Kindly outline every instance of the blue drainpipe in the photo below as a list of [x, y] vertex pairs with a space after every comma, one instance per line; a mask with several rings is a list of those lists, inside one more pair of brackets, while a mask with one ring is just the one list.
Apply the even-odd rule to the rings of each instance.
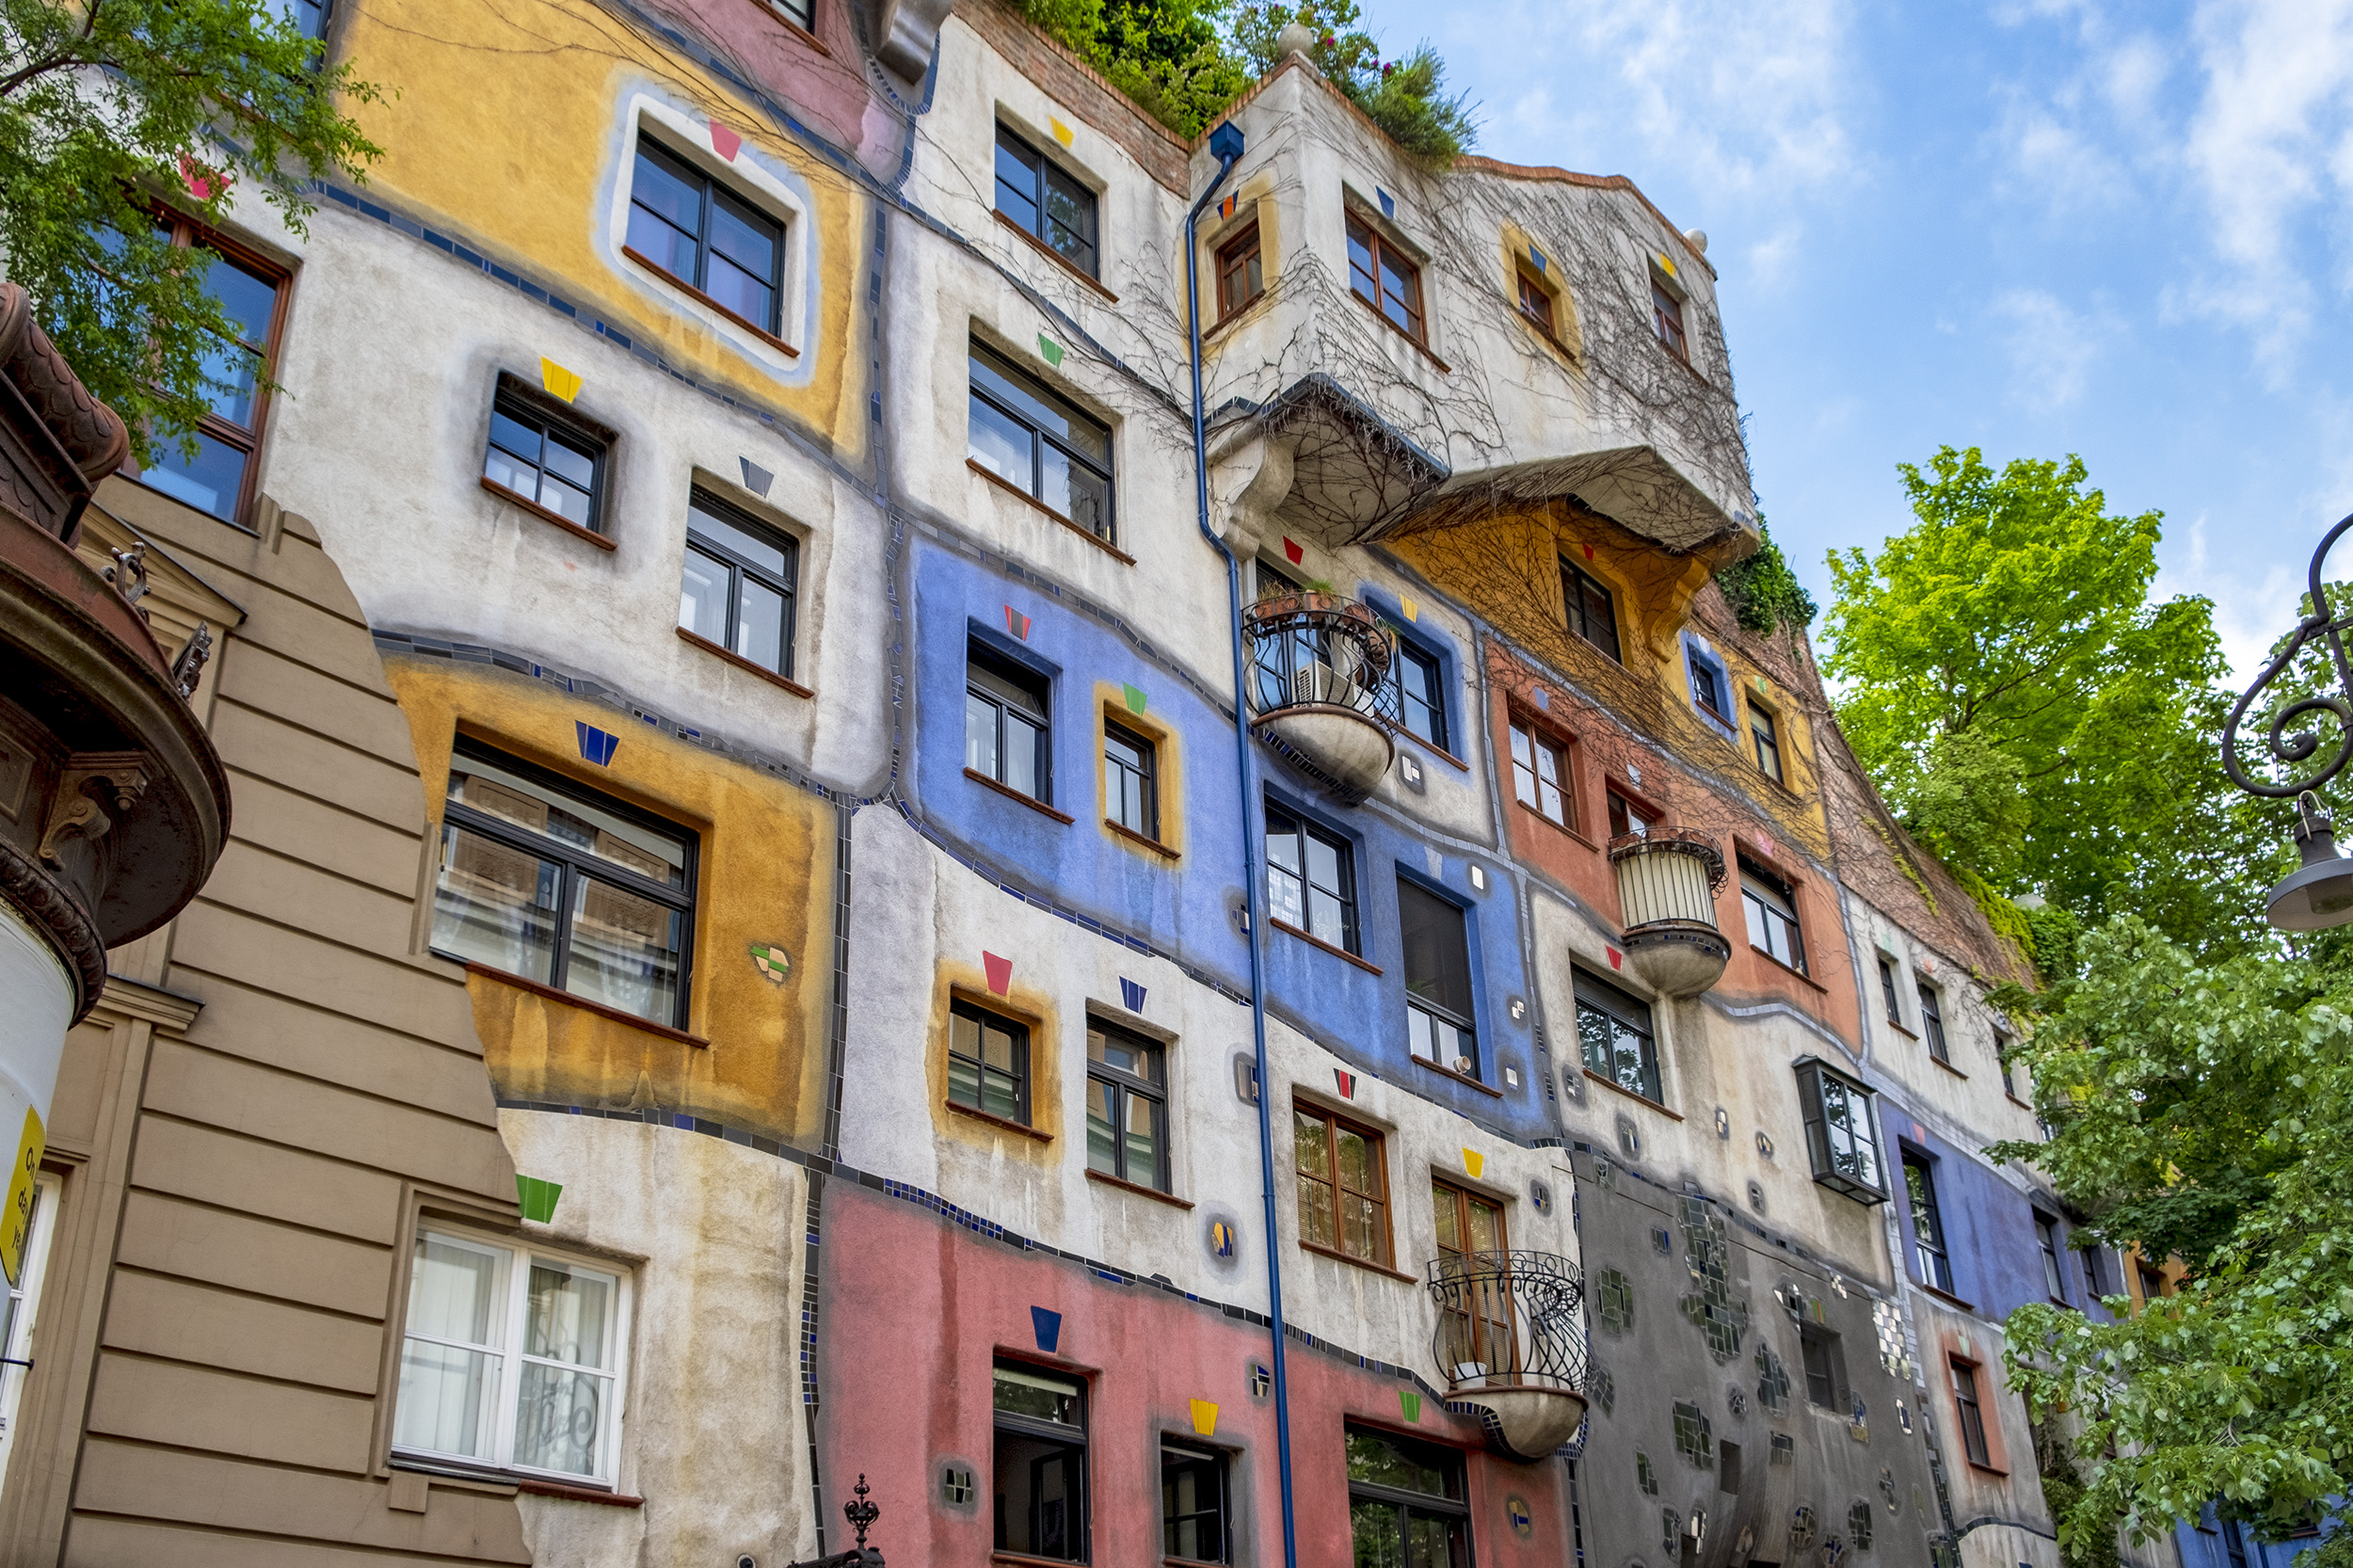
[[1185, 256], [1197, 510], [1200, 532], [1225, 560], [1235, 700], [1235, 736], [1247, 925], [1263, 1199], [1264, 1234], [1272, 1326], [1272, 1357], [1285, 1568], [1298, 1568], [1289, 1413], [1285, 1328], [1275, 1192], [1261, 949], [1263, 890], [1257, 867], [1251, 739], [1249, 731], [1240, 563], [1210, 525], [1207, 482], [1206, 440], [1197, 271], [1197, 220], [1244, 153], [1243, 134], [1228, 120], [1212, 132], [1207, 146], [1221, 167], [1190, 212], [1185, 223]]

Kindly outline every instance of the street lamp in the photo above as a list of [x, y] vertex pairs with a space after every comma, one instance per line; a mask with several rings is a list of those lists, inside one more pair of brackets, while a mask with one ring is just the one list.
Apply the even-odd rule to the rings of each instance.
[[[2329, 529], [2313, 554], [2308, 575], [2311, 609], [2280, 651], [2236, 703], [2227, 722], [2221, 756], [2227, 774], [2239, 788], [2261, 798], [2297, 800], [2297, 818], [2293, 836], [2303, 864], [2275, 888], [2267, 900], [2266, 915], [2273, 926], [2288, 931], [2314, 931], [2353, 924], [2353, 863], [2336, 850], [2331, 819], [2323, 812], [2314, 791], [2340, 773], [2353, 757], [2353, 666], [2348, 666], [2343, 633], [2353, 626], [2353, 616], [2331, 616], [2323, 581], [2323, 565], [2330, 549], [2353, 525], [2350, 515]], [[2238, 729], [2253, 702], [2316, 639], [2325, 639], [2339, 691], [2302, 696], [2280, 709], [2267, 725], [2265, 744], [2275, 763], [2289, 765], [2304, 763], [2319, 749], [2319, 739], [2307, 728], [2289, 733], [2289, 726], [2307, 715], [2326, 712], [2337, 724], [2336, 751], [2313, 773], [2285, 785], [2256, 781], [2244, 772], [2238, 759]]]

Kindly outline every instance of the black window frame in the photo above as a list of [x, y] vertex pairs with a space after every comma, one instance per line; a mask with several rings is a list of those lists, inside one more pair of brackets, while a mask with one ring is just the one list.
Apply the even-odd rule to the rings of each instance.
[[1943, 1229], [1932, 1162], [1927, 1156], [1906, 1149], [1901, 1157], [1909, 1212], [1913, 1236], [1914, 1260], [1924, 1285], [1950, 1295], [1955, 1288], [1949, 1250]]
[[[1640, 802], [1614, 788], [1606, 789], [1606, 809], [1610, 837], [1614, 839], [1634, 832], [1645, 835], [1651, 826], [1656, 825], [1659, 819]], [[1641, 824], [1639, 830], [1633, 825], [1638, 822]]]
[[[1796, 1064], [1801, 1116], [1814, 1181], [1868, 1206], [1887, 1201], [1885, 1159], [1874, 1113], [1874, 1092], [1810, 1055]], [[1839, 1128], [1831, 1117], [1831, 1099], [1839, 1099], [1845, 1117], [1847, 1168], [1843, 1169], [1833, 1135]], [[1871, 1180], [1865, 1181], [1857, 1174], [1851, 1158], [1858, 1144], [1868, 1150]]]
[[2071, 1307], [2074, 1305], [2068, 1293], [2063, 1241], [2057, 1219], [2039, 1209], [2031, 1210], [2038, 1249], [2041, 1258], [2048, 1299], [2054, 1304]]
[[[691, 1013], [694, 949], [696, 924], [700, 836], [694, 829], [606, 794], [568, 777], [461, 735], [453, 748], [452, 772], [462, 759], [476, 761], [673, 840], [682, 850], [681, 885], [674, 888], [548, 836], [536, 834], [457, 800], [444, 799], [442, 810], [440, 865], [446, 864], [452, 828], [461, 828], [508, 849], [558, 864], [562, 871], [554, 901], [555, 923], [547, 982], [518, 975], [517, 980], [552, 989], [589, 1006], [613, 1006], [568, 990], [576, 888], [582, 877], [611, 884], [626, 893], [663, 904], [680, 916], [677, 993], [671, 1017], [647, 1020], [683, 1031]], [[506, 974], [489, 963], [435, 948], [437, 955]], [[437, 911], [440, 872], [435, 877]]]
[[[1161, 839], [1158, 782], [1158, 742], [1106, 716], [1103, 726], [1106, 818], [1130, 832], [1157, 842]], [[1123, 780], [1132, 775], [1137, 782], [1142, 823], [1126, 822], [1123, 812], [1127, 797]], [[1132, 764], [1112, 755], [1111, 746], [1114, 740], [1138, 755], [1139, 764]], [[1117, 803], [1121, 810], [1107, 809]]]
[[[948, 1052], [947, 1095], [949, 1103], [985, 1116], [1032, 1127], [1033, 1121], [1031, 1025], [1027, 1020], [997, 1011], [959, 994], [951, 998], [947, 1048]], [[984, 1057], [966, 1056], [956, 1049], [953, 1020], [956, 1016], [968, 1018], [981, 1030], [995, 1024], [1011, 1035], [1014, 1068], [1010, 1073], [990, 1066]], [[991, 1074], [1015, 1080], [1017, 1113], [1007, 1118], [986, 1109], [987, 1084]], [[956, 1097], [954, 1064], [959, 1059], [972, 1064], [976, 1071], [976, 1099], [969, 1103]]]
[[[968, 345], [968, 394], [1030, 435], [1030, 473], [1026, 483], [1016, 484], [974, 457], [970, 458], [985, 472], [1022, 492], [1048, 514], [1107, 545], [1117, 545], [1117, 498], [1115, 454], [1111, 427], [1001, 353], [976, 339]], [[1045, 499], [1046, 453], [1048, 448], [1101, 481], [1103, 514], [1098, 527], [1054, 509]], [[1100, 461], [1080, 450], [1073, 442], [1049, 431], [1001, 395], [988, 391], [970, 370], [980, 364], [1021, 393], [1062, 414], [1066, 420], [1100, 434], [1104, 455]], [[968, 455], [972, 451], [969, 418], [968, 413]]]
[[[1368, 216], [1352, 207], [1346, 213], [1346, 243], [1349, 249], [1350, 286], [1353, 296], [1371, 309], [1385, 322], [1416, 344], [1427, 347], [1427, 304], [1421, 265]], [[1396, 305], [1406, 319], [1401, 322], [1388, 309], [1391, 296], [1385, 262], [1410, 285], [1411, 298], [1396, 295]], [[1355, 253], [1360, 245], [1367, 254], [1369, 267], [1358, 264]]]
[[[483, 482], [503, 496], [553, 514], [566, 523], [605, 536], [608, 470], [614, 432], [552, 405], [552, 400], [537, 394], [518, 376], [501, 371], [493, 389], [491, 414], [533, 428], [539, 438], [539, 452], [528, 458], [500, 441], [495, 417], [486, 432]], [[541, 499], [538, 484], [550, 477], [546, 460], [547, 443], [560, 436], [591, 463], [584, 520], [574, 519]], [[494, 451], [529, 469], [538, 478], [530, 493], [491, 477], [488, 472]], [[571, 489], [581, 488], [558, 472], [553, 482]]]
[[[1099, 280], [1101, 260], [1101, 214], [1097, 193], [1028, 138], [1000, 120], [996, 121], [992, 158], [994, 212], [1086, 277]], [[1084, 213], [1089, 232], [1080, 234], [1048, 209], [1048, 196], [1057, 196]], [[1004, 161], [1009, 156], [1032, 177], [1027, 192], [1015, 187], [1006, 178]], [[1006, 190], [1030, 206], [1032, 216], [1028, 223], [1002, 202]], [[1084, 248], [1079, 254], [1048, 232], [1049, 226]]]
[[815, 34], [817, 0], [766, 0], [769, 7], [790, 24], [813, 38]]
[[[800, 541], [795, 536], [761, 520], [700, 487], [690, 488], [685, 546], [690, 553], [698, 553], [728, 571], [725, 636], [716, 642], [736, 657], [769, 667], [734, 647], [742, 611], [743, 586], [746, 578], [780, 595], [783, 601], [781, 650], [782, 665], [774, 672], [786, 680], [794, 680], [798, 616], [797, 585]], [[712, 516], [715, 520], [778, 547], [786, 562], [781, 573], [748, 558], [732, 546], [695, 528], [695, 513], [699, 510]]]
[[[966, 680], [967, 756], [969, 752], [970, 703], [976, 698], [991, 707], [995, 712], [994, 751], [997, 770], [991, 774], [966, 766], [1003, 789], [1048, 807], [1052, 804], [1052, 679], [1043, 672], [1001, 653], [976, 637], [968, 637]], [[1035, 723], [1033, 776], [1039, 787], [1035, 792], [1025, 792], [1005, 777], [1008, 752], [1006, 717], [1016, 693], [1035, 705], [1021, 712]], [[973, 672], [976, 668], [1011, 691], [999, 690], [976, 681]]]
[[[1000, 1355], [992, 1362], [992, 1430], [990, 1482], [992, 1504], [992, 1537], [997, 1552], [1018, 1551], [1023, 1556], [1045, 1560], [1086, 1562], [1091, 1560], [1091, 1430], [1088, 1423], [1092, 1391], [1087, 1377], [1058, 1367], [1041, 1366]], [[1076, 1526], [1064, 1554], [1046, 1552], [1034, 1528], [1024, 1529], [1030, 1540], [1025, 1549], [1007, 1545], [1000, 1480], [1004, 1462], [1003, 1444], [1008, 1439], [1058, 1446], [1065, 1454], [1076, 1451]], [[1079, 1423], [1074, 1426], [998, 1407], [996, 1392], [997, 1373], [1007, 1370], [1076, 1386]]]
[[[1401, 976], [1404, 982], [1409, 1055], [1483, 1082], [1483, 1052], [1477, 1021], [1477, 952], [1469, 928], [1469, 911], [1464, 904], [1401, 873], [1398, 880]], [[1444, 974], [1435, 975], [1419, 989], [1416, 988], [1413, 951], [1408, 939], [1408, 901], [1417, 899], [1453, 921], [1450, 931], [1435, 936], [1441, 944], [1460, 938], [1462, 996], [1458, 999], [1439, 999], [1427, 988], [1433, 982], [1443, 983]], [[1415, 1051], [1415, 1028], [1411, 1014], [1417, 1011], [1454, 1029], [1469, 1048], [1443, 1061]], [[1465, 1059], [1471, 1064], [1466, 1072], [1455, 1064]], [[1447, 954], [1439, 953], [1439, 968], [1444, 969]]]
[[[1239, 313], [1266, 293], [1260, 224], [1254, 218], [1237, 234], [1221, 244], [1214, 258], [1221, 322]], [[1239, 298], [1229, 284], [1238, 273], [1243, 280]]]
[[1964, 1455], [1969, 1464], [1981, 1468], [1992, 1468], [1992, 1459], [1985, 1430], [1983, 1410], [1976, 1375], [1979, 1365], [1956, 1356], [1947, 1358], [1948, 1374]]
[[[1111, 1090], [1111, 1170], [1096, 1166], [1090, 1095], [1087, 1168], [1118, 1180], [1167, 1193], [1172, 1180], [1165, 1043], [1089, 1013], [1086, 1020], [1089, 1036], [1086, 1076], [1090, 1083], [1102, 1082]], [[1126, 1139], [1127, 1105], [1139, 1098], [1151, 1106], [1155, 1169], [1141, 1176], [1129, 1170]], [[1144, 1051], [1158, 1077], [1133, 1073], [1096, 1058], [1095, 1036], [1114, 1037], [1125, 1046]]]
[[1897, 968], [1895, 961], [1881, 953], [1877, 960], [1887, 1022], [1899, 1029], [1905, 1028], [1901, 1016]]
[[[1653, 1013], [1648, 1003], [1578, 967], [1573, 969], [1573, 994], [1578, 1032], [1580, 1059], [1586, 1069], [1653, 1104], [1665, 1105]], [[1606, 1049], [1597, 1036], [1602, 1024], [1614, 1025]], [[1632, 1037], [1636, 1048], [1631, 1064], [1624, 1057], [1625, 1036]], [[1598, 1022], [1589, 1031], [1588, 1016]]]
[[[1397, 695], [1400, 728], [1436, 749], [1451, 755], [1447, 710], [1446, 661], [1440, 654], [1422, 647], [1392, 627], [1392, 640], [1396, 654], [1388, 679]], [[1404, 670], [1409, 663], [1421, 675], [1430, 695], [1426, 699], [1412, 697], [1405, 688]], [[1417, 703], [1428, 718], [1428, 731], [1415, 727], [1414, 718]]]
[[[1299, 923], [1283, 920], [1282, 924], [1353, 955], [1362, 955], [1363, 924], [1353, 841], [1270, 799], [1264, 802], [1264, 835], [1261, 851], [1269, 882], [1267, 892], [1270, 920], [1281, 920], [1273, 913], [1276, 904], [1273, 880], [1278, 873], [1299, 884], [1298, 905], [1304, 919]], [[1342, 888], [1329, 889], [1312, 882], [1304, 840], [1314, 839], [1335, 852]], [[1342, 939], [1336, 942], [1313, 930], [1314, 906], [1307, 895], [1310, 888], [1324, 892], [1341, 906]], [[1294, 872], [1274, 862], [1271, 840], [1283, 830], [1300, 835], [1303, 840], [1299, 869]]]
[[[1514, 801], [1547, 821], [1574, 831], [1577, 825], [1573, 744], [1515, 711], [1507, 717], [1507, 734]], [[1543, 809], [1542, 776], [1536, 765], [1539, 749], [1551, 755], [1555, 772], [1553, 782], [1561, 808], [1557, 816]], [[1519, 753], [1524, 740], [1529, 754], [1524, 763]]]
[[1731, 726], [1728, 671], [1693, 643], [1686, 643], [1687, 669], [1693, 704], [1709, 717], [1727, 727]]
[[[1796, 889], [1788, 882], [1745, 855], [1737, 856], [1745, 923], [1751, 947], [1801, 975], [1808, 973], [1803, 920], [1797, 907]], [[1773, 950], [1771, 939], [1776, 930], [1775, 921], [1780, 921], [1790, 952], [1786, 957]], [[1767, 892], [1780, 900], [1780, 907], [1767, 900]], [[1768, 939], [1762, 943], [1755, 938], [1760, 931]]]
[[[1563, 555], [1560, 559], [1561, 574], [1567, 630], [1608, 656], [1614, 663], [1624, 664], [1613, 590]], [[1597, 628], [1592, 611], [1594, 595], [1608, 614], [1607, 623]]]
[[[1233, 1562], [1233, 1532], [1228, 1454], [1225, 1449], [1191, 1443], [1164, 1434], [1160, 1442], [1161, 1512], [1163, 1560], [1170, 1562], [1224, 1565]], [[1213, 1507], [1196, 1508], [1181, 1515], [1172, 1512], [1171, 1469], [1206, 1473], [1216, 1496]], [[1179, 1519], [1200, 1521], [1207, 1515], [1215, 1533], [1215, 1555], [1186, 1556], [1177, 1551]]]
[[[1406, 1522], [1417, 1517], [1443, 1519], [1460, 1543], [1448, 1564], [1428, 1564], [1426, 1568], [1447, 1568], [1477, 1561], [1467, 1490], [1467, 1465], [1461, 1450], [1416, 1440], [1374, 1427], [1348, 1423], [1344, 1429], [1344, 1475], [1347, 1480], [1352, 1544], [1360, 1505], [1393, 1510], [1401, 1541], [1406, 1537]], [[1434, 1494], [1358, 1479], [1352, 1473], [1356, 1465], [1346, 1439], [1362, 1437], [1394, 1448], [1401, 1458], [1440, 1472], [1451, 1482], [1454, 1495]], [[1425, 1564], [1409, 1554], [1402, 1560], [1404, 1568], [1425, 1568]]]
[[1942, 1016], [1939, 988], [1922, 978], [1916, 984], [1921, 1014], [1922, 1036], [1933, 1060], [1949, 1065], [1951, 1062], [1948, 1043]]
[[1761, 703], [1752, 698], [1749, 703], [1750, 726], [1753, 746], [1760, 772], [1777, 785], [1786, 786], [1775, 715]]
[[[699, 186], [696, 229], [690, 236], [695, 246], [695, 277], [683, 278], [659, 259], [624, 241], [625, 248], [654, 270], [682, 285], [726, 316], [775, 339], [780, 334], [790, 223], [750, 197], [719, 179], [641, 126], [633, 144], [629, 208], [633, 212], [642, 208], [651, 220], [675, 232], [686, 232], [652, 208], [638, 200], [636, 159], [648, 157], [674, 179]], [[734, 209], [737, 220], [774, 231], [773, 264], [768, 278], [757, 280], [769, 291], [764, 319], [743, 315], [711, 293], [709, 279], [712, 248], [712, 219], [723, 200]], [[729, 258], [726, 260], [750, 277], [750, 272]]]

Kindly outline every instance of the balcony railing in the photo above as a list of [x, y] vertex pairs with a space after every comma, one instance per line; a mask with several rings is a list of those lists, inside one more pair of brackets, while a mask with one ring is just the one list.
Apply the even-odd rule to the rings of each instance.
[[1536, 1388], [1583, 1395], [1587, 1363], [1581, 1273], [1576, 1264], [1556, 1255], [1529, 1251], [1491, 1251], [1445, 1255], [1429, 1264], [1429, 1288], [1439, 1309], [1433, 1352], [1453, 1392], [1467, 1389]]
[[1395, 648], [1369, 607], [1337, 594], [1305, 590], [1263, 598], [1244, 611], [1244, 627], [1251, 651], [1247, 696], [1260, 737], [1295, 766], [1353, 805], [1366, 798], [1394, 758], [1394, 732], [1400, 724], [1396, 689], [1390, 678]]
[[1626, 952], [1640, 975], [1669, 996], [1690, 996], [1705, 990], [1720, 978], [1731, 951], [1717, 923], [1715, 899], [1727, 882], [1724, 856], [1712, 837], [1689, 827], [1660, 825], [1613, 838], [1607, 848], [1616, 872]]

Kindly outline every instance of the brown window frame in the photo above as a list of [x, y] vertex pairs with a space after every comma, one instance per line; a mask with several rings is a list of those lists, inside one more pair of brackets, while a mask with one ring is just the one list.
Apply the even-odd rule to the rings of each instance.
[[[1353, 209], [1346, 214], [1347, 239], [1353, 246], [1361, 234], [1372, 264], [1369, 277], [1373, 292], [1369, 296], [1357, 284], [1358, 268], [1352, 253], [1350, 258], [1351, 294], [1372, 310], [1385, 323], [1417, 344], [1427, 347], [1427, 312], [1420, 264], [1412, 260], [1396, 243], [1387, 240], [1372, 222]], [[1401, 324], [1389, 315], [1385, 303], [1388, 292], [1384, 281], [1383, 264], [1386, 256], [1412, 285], [1412, 299], [1397, 299], [1412, 325]]]
[[1964, 1457], [1971, 1465], [1990, 1470], [1994, 1466], [1986, 1431], [1983, 1402], [1976, 1376], [1980, 1365], [1958, 1356], [1947, 1357], [1949, 1381]]
[[[1468, 1352], [1455, 1359], [1483, 1364], [1492, 1377], [1512, 1377], [1524, 1370], [1519, 1363], [1519, 1347], [1511, 1294], [1491, 1280], [1465, 1286], [1467, 1290], [1488, 1297], [1492, 1312], [1454, 1311], [1442, 1307], [1442, 1314], [1467, 1321], [1467, 1339], [1456, 1338], [1452, 1347]], [[1458, 1185], [1433, 1174], [1432, 1179], [1433, 1208], [1433, 1246], [1442, 1272], [1449, 1257], [1465, 1257], [1476, 1249], [1465, 1246], [1449, 1250], [1438, 1237], [1436, 1206], [1444, 1201], [1452, 1205], [1457, 1240], [1467, 1242], [1471, 1238], [1470, 1208], [1477, 1204], [1495, 1212], [1497, 1251], [1509, 1252], [1508, 1213], [1503, 1201]], [[1442, 1363], [1441, 1370], [1452, 1377], [1454, 1366]], [[1500, 1349], [1504, 1352], [1501, 1362], [1488, 1352]], [[1502, 1346], [1493, 1343], [1497, 1335], [1510, 1341]]]
[[1665, 349], [1688, 366], [1689, 362], [1687, 328], [1683, 311], [1684, 301], [1678, 297], [1656, 276], [1651, 280], [1655, 334]]
[[1778, 717], [1769, 707], [1752, 697], [1749, 701], [1751, 740], [1759, 770], [1775, 784], [1787, 788], [1785, 765], [1783, 760]]
[[1631, 821], [1637, 817], [1643, 823], [1643, 832], [1663, 823], [1663, 815], [1640, 799], [1612, 786], [1606, 790], [1608, 818], [1611, 838], [1621, 837], [1632, 831]]
[[[1382, 1269], [1394, 1269], [1394, 1250], [1390, 1191], [1386, 1172], [1385, 1136], [1378, 1129], [1305, 1100], [1294, 1100], [1294, 1175], [1301, 1185], [1299, 1194], [1298, 1239], [1301, 1245]], [[1347, 1250], [1344, 1244], [1345, 1230], [1340, 1224], [1337, 1197], [1345, 1193], [1371, 1201], [1376, 1208], [1376, 1256], [1368, 1258]], [[1340, 1178], [1338, 1132], [1345, 1129], [1366, 1140], [1370, 1147], [1370, 1167], [1379, 1179], [1378, 1193], [1354, 1192], [1344, 1186]], [[1325, 1128], [1326, 1171], [1321, 1177], [1301, 1167], [1298, 1149], [1298, 1132], [1301, 1120], [1320, 1121]], [[1332, 1196], [1332, 1241], [1317, 1241], [1307, 1234], [1306, 1182], [1321, 1184]]]
[[[1221, 246], [1216, 254], [1215, 262], [1220, 316], [1221, 321], [1239, 313], [1264, 295], [1265, 289], [1260, 224], [1255, 218], [1237, 235]], [[1258, 264], [1256, 285], [1238, 296], [1231, 284], [1235, 276], [1254, 261]]]
[[[1564, 603], [1564, 622], [1568, 631], [1616, 663], [1623, 664], [1623, 646], [1614, 590], [1564, 555], [1560, 557]], [[1606, 645], [1593, 634], [1593, 621], [1588, 611], [1588, 590], [1598, 592], [1609, 612], [1608, 634], [1610, 640]]]
[[1529, 267], [1521, 265], [1515, 267], [1519, 311], [1548, 338], [1558, 341], [1555, 300], [1551, 293]]

